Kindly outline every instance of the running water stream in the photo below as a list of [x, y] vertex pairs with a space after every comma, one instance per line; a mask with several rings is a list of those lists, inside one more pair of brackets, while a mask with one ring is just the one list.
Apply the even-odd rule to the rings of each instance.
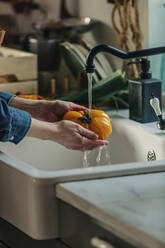
[[91, 119], [92, 107], [92, 73], [88, 73], [87, 75], [88, 79], [88, 102], [89, 116]]
[[[110, 155], [108, 151], [107, 146], [103, 146], [96, 149], [98, 150], [95, 162], [96, 167], [97, 166], [104, 164], [105, 165], [111, 164]], [[88, 113], [90, 118], [92, 115], [92, 73], [88, 73], [87, 75], [88, 79], [88, 107], [89, 111]], [[86, 151], [84, 152], [83, 163], [83, 167], [86, 168], [90, 166], [91, 165], [90, 163], [89, 155], [93, 152], [91, 151]], [[92, 165], [93, 167], [94, 165], [94, 164]]]

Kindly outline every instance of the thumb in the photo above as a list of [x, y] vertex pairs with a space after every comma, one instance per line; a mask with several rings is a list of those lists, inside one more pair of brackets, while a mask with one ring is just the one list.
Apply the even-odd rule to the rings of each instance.
[[91, 139], [98, 139], [98, 135], [92, 131], [89, 130], [85, 128], [81, 127], [79, 131], [80, 134], [85, 137]]

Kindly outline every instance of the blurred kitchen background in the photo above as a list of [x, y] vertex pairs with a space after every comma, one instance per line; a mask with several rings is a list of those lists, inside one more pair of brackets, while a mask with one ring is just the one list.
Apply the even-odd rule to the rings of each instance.
[[[0, 55], [0, 76], [4, 76], [11, 74], [15, 76], [14, 80], [15, 86], [9, 87], [9, 83], [13, 80], [9, 77], [9, 81], [6, 89], [4, 85], [0, 89], [8, 91], [12, 93], [33, 94], [35, 93], [50, 99], [58, 98], [66, 100], [72, 100], [83, 99], [86, 95], [80, 95], [87, 87], [87, 80], [86, 75], [83, 70], [87, 56], [91, 48], [98, 44], [105, 43], [126, 50], [132, 50], [165, 45], [164, 25], [165, 19], [165, 0], [127, 0], [128, 4], [131, 2], [131, 11], [134, 30], [128, 30], [124, 30], [122, 23], [126, 23], [128, 16], [124, 15], [124, 11], [129, 11], [127, 7], [123, 10], [123, 1], [119, 0], [36, 0], [0, 0], [0, 28], [6, 30], [5, 40]], [[137, 74], [133, 67], [129, 69], [123, 66], [123, 61], [108, 55], [101, 54], [97, 57], [96, 64], [96, 72], [93, 78], [93, 85], [109, 83], [115, 75], [117, 69], [126, 71], [128, 77], [133, 77]], [[19, 70], [23, 70], [19, 65], [27, 62], [27, 56], [33, 68], [24, 66], [25, 74], [29, 72], [29, 76], [21, 77], [5, 66], [3, 61], [3, 57], [10, 59], [15, 56], [12, 48], [37, 55], [37, 60], [33, 55], [31, 59], [24, 53], [17, 56], [22, 58], [22, 62], [17, 61]], [[109, 102], [126, 107], [128, 103], [127, 98], [127, 88], [122, 86], [110, 97], [106, 92], [104, 99], [96, 98], [94, 102]], [[165, 92], [165, 77], [163, 69], [165, 65], [165, 57], [161, 55], [157, 56], [153, 56], [151, 60], [153, 76], [157, 78], [161, 78], [163, 82], [163, 89]], [[120, 7], [123, 14], [123, 19], [120, 18], [118, 10], [114, 9], [116, 3], [120, 3]], [[30, 88], [21, 86], [17, 83], [29, 81]], [[11, 54], [5, 50], [6, 47], [11, 49]], [[2, 84], [6, 80], [1, 77], [0, 81]], [[31, 73], [35, 66], [36, 72]]]

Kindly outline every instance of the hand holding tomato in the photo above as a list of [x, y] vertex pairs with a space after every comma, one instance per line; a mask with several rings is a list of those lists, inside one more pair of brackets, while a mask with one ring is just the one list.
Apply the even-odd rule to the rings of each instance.
[[92, 110], [90, 118], [88, 111], [70, 111], [65, 114], [63, 118], [65, 120], [70, 120], [81, 125], [82, 126], [96, 133], [100, 139], [107, 139], [112, 132], [112, 128], [111, 121], [109, 117], [104, 111], [100, 110]]
[[56, 100], [57, 101], [39, 100], [33, 100], [24, 98], [16, 97], [10, 102], [10, 106], [13, 107], [21, 109], [30, 113], [33, 118], [43, 121], [52, 122], [54, 122], [62, 120], [65, 113], [69, 111], [79, 111], [81, 110], [84, 111], [88, 109], [84, 107], [73, 103], [71, 102]]
[[105, 145], [108, 145], [108, 141], [99, 139], [97, 135], [93, 132], [89, 130], [74, 122], [65, 120], [53, 123], [50, 123], [42, 121], [37, 120], [32, 118], [32, 121], [30, 129], [27, 135], [28, 136], [37, 138], [45, 140], [50, 140], [62, 145], [69, 149], [76, 150], [84, 151], [91, 150], [97, 147]]
[[29, 131], [28, 136], [39, 138], [45, 140], [51, 140], [56, 142], [64, 146], [69, 149], [79, 150], [83, 151], [87, 150], [91, 150], [99, 146], [107, 145], [108, 141], [105, 140], [110, 134], [112, 130], [111, 128], [110, 119], [103, 111], [97, 110], [92, 110], [92, 117], [91, 121], [87, 113], [87, 108], [70, 102], [60, 101], [33, 100], [16, 97], [14, 97], [10, 102], [10, 106], [16, 108], [21, 109], [25, 111], [30, 113], [32, 117], [32, 123]]

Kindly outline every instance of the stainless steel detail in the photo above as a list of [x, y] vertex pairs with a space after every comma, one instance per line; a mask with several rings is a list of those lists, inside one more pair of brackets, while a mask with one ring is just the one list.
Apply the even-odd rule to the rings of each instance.
[[150, 161], [155, 161], [156, 159], [156, 155], [154, 150], [149, 150], [147, 156], [147, 160]]
[[113, 246], [107, 242], [97, 237], [93, 237], [91, 240], [91, 243], [94, 247], [99, 248], [114, 248], [114, 246]]

